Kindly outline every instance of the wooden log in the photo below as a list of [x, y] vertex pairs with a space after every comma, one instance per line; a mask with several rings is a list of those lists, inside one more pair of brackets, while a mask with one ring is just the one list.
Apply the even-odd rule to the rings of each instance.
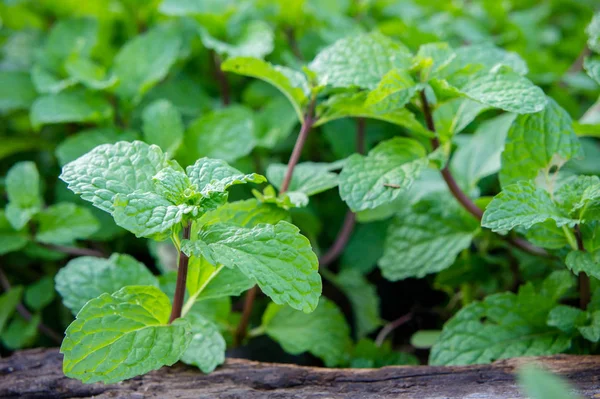
[[93, 384], [87, 385], [65, 377], [62, 372], [62, 358], [57, 349], [34, 349], [18, 352], [6, 359], [0, 359], [0, 398], [91, 398], [132, 399], [153, 398], [236, 399], [325, 398], [374, 399], [403, 398], [465, 398], [490, 399], [523, 398], [514, 380], [514, 371], [525, 363], [536, 362], [568, 379], [583, 397], [594, 398], [600, 397], [600, 356], [574, 356], [562, 355], [549, 357], [502, 360], [489, 365], [450, 367], [412, 366], [399, 366], [376, 369], [332, 369], [305, 367], [286, 364], [262, 363], [239, 359], [228, 359], [225, 365], [208, 375], [203, 374], [196, 369], [180, 365], [160, 370], [113, 385]]

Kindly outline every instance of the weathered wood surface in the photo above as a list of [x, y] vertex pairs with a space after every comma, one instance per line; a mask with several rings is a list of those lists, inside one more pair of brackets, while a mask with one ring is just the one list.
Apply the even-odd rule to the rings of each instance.
[[600, 398], [600, 356], [555, 356], [551, 357], [507, 360], [488, 365], [460, 367], [430, 367], [426, 366], [388, 367], [380, 369], [335, 369], [313, 368], [282, 364], [261, 363], [238, 359], [229, 359], [225, 365], [209, 375], [204, 375], [197, 370], [181, 365], [163, 369], [114, 385], [93, 384], [85, 385], [64, 377], [61, 368], [61, 356], [56, 349], [34, 349], [20, 352], [8, 358], [0, 359], [0, 398], [109, 398], [113, 399], [170, 398], [225, 398], [229, 399], [278, 398], [341, 398], [364, 399], [413, 398], [417, 399], [446, 398], [492, 399], [523, 398], [514, 382], [514, 371], [524, 363], [535, 361], [567, 378], [583, 397]]

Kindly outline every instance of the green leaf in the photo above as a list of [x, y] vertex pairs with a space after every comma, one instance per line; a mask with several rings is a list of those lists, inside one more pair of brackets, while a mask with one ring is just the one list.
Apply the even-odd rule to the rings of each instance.
[[166, 76], [177, 59], [182, 42], [178, 30], [168, 24], [154, 28], [141, 35], [135, 37], [123, 46], [115, 57], [113, 70], [120, 83], [116, 90], [118, 96], [129, 100], [134, 103], [138, 102], [147, 91]]
[[214, 37], [205, 29], [200, 26], [199, 30], [202, 41], [205, 47], [213, 50], [220, 55], [226, 55], [229, 57], [255, 57], [261, 59], [273, 51], [274, 45], [274, 34], [272, 29], [266, 22], [258, 20], [253, 20], [243, 25], [238, 36], [231, 41], [231, 43], [222, 41]]
[[587, 320], [588, 316], [586, 312], [580, 309], [564, 305], [559, 305], [552, 309], [548, 316], [547, 324], [550, 326], [555, 327], [569, 334], [573, 333], [577, 328], [579, 326], [583, 325]]
[[429, 349], [438, 341], [441, 331], [437, 330], [420, 330], [413, 334], [410, 339], [410, 344], [414, 347], [418, 349]]
[[32, 104], [37, 96], [37, 94], [30, 77], [28, 73], [17, 71], [0, 71], [0, 112], [9, 112], [24, 109], [28, 109]]
[[219, 365], [224, 363], [225, 359], [225, 355], [226, 343], [217, 326], [212, 322], [196, 313], [190, 313], [184, 317], [190, 323], [191, 327], [192, 338], [187, 348], [181, 357], [181, 361], [187, 364], [194, 365], [205, 373], [210, 373]]
[[0, 333], [2, 333], [9, 319], [15, 311], [18, 304], [20, 303], [23, 292], [23, 287], [19, 286], [15, 286], [0, 296]]
[[351, 344], [350, 335], [350, 330], [342, 313], [334, 303], [322, 297], [313, 313], [308, 314], [296, 311], [288, 307], [278, 305], [271, 303], [263, 315], [262, 323], [267, 335], [279, 343], [286, 352], [296, 355], [304, 352], [308, 352], [322, 359], [327, 367], [333, 367], [342, 363], [346, 352]]
[[89, 237], [99, 229], [100, 225], [98, 221], [88, 209], [71, 203], [61, 203], [51, 206], [43, 210], [38, 216], [39, 224], [39, 228], [36, 235], [36, 240], [43, 243], [60, 245], [71, 244], [78, 239], [85, 239]]
[[25, 320], [21, 315], [14, 317], [0, 336], [1, 340], [5, 347], [11, 350], [23, 349], [27, 347], [32, 346], [35, 342], [38, 332], [37, 328], [41, 321], [41, 317], [40, 314], [34, 314], [30, 320]]
[[555, 200], [567, 214], [582, 221], [585, 221], [586, 211], [597, 208], [600, 204], [600, 178], [597, 176], [573, 176], [564, 183], [555, 193]]
[[393, 69], [408, 69], [411, 64], [411, 54], [405, 46], [377, 32], [349, 36], [340, 40], [322, 50], [309, 65], [309, 68], [317, 74], [320, 85], [328, 85], [341, 88], [356, 87], [374, 89], [387, 72]]
[[[466, 192], [470, 192], [482, 178], [495, 174], [500, 170], [501, 164], [501, 154], [504, 148], [504, 144], [508, 131], [516, 117], [516, 114], [504, 114], [483, 122], [469, 139], [466, 144], [460, 146], [455, 152], [452, 158], [450, 166], [455, 175], [461, 180], [465, 182], [465, 187], [469, 188]], [[463, 138], [466, 136], [459, 136]]]
[[487, 297], [481, 302], [471, 303], [462, 309], [446, 323], [438, 341], [432, 348], [430, 359], [431, 365], [458, 365], [488, 363], [496, 360], [514, 357], [550, 355], [563, 352], [571, 346], [570, 337], [557, 329], [547, 326], [546, 322], [549, 312], [557, 304], [548, 297], [535, 293], [531, 285], [522, 286], [518, 294], [508, 293], [495, 294]]
[[61, 166], [71, 162], [102, 144], [113, 144], [119, 141], [133, 141], [139, 138], [136, 132], [128, 130], [122, 131], [118, 129], [109, 127], [107, 128], [94, 128], [77, 133], [68, 137], [57, 146], [55, 152]]
[[209, 196], [213, 193], [218, 193], [225, 192], [230, 186], [239, 184], [252, 183], [258, 184], [267, 181], [264, 177], [255, 173], [249, 174], [244, 174], [238, 170], [228, 165], [226, 161], [219, 159], [200, 158], [194, 164], [186, 168], [186, 172], [192, 183], [197, 185], [200, 189], [200, 193], [205, 196]]
[[86, 200], [91, 202], [97, 207], [107, 212], [112, 213], [114, 209], [113, 205], [116, 194], [130, 194], [137, 190], [141, 192], [152, 192], [154, 184], [151, 178], [164, 168], [173, 165], [159, 147], [138, 141], [101, 145], [74, 161], [64, 166], [60, 178], [68, 184], [68, 188]]
[[[322, 163], [305, 162], [296, 165], [294, 169], [288, 189], [286, 193], [290, 195], [297, 192], [308, 196], [312, 196], [328, 190], [338, 185], [338, 175], [332, 172], [332, 164]], [[270, 164], [266, 170], [267, 180], [280, 190], [287, 170], [287, 165], [281, 164]], [[333, 167], [338, 166], [334, 164]]]
[[351, 210], [355, 212], [367, 209], [372, 209], [378, 206], [392, 201], [409, 188], [420, 173], [429, 163], [425, 149], [419, 142], [411, 139], [397, 137], [380, 143], [365, 156], [354, 154], [347, 159], [340, 175], [340, 196], [347, 203]]
[[[66, 376], [88, 383], [98, 382], [113, 383], [155, 370], [165, 365], [172, 365], [180, 359], [191, 341], [190, 324], [184, 319], [179, 319], [167, 325], [171, 308], [169, 300], [165, 294], [156, 287], [146, 286], [128, 286], [110, 295], [104, 294], [87, 302], [78, 314], [76, 320], [67, 328], [60, 352], [64, 355], [63, 370]], [[110, 363], [104, 360], [110, 356]]]
[[208, 262], [202, 257], [195, 256], [190, 259], [186, 286], [190, 295], [195, 300], [204, 300], [239, 295], [255, 285], [254, 281], [250, 280], [237, 268], [225, 268], [222, 264], [215, 267]]
[[25, 303], [28, 307], [36, 311], [40, 311], [50, 304], [54, 299], [55, 296], [54, 283], [53, 279], [49, 276], [45, 276], [26, 288], [24, 297]]
[[98, 37], [98, 22], [90, 18], [80, 18], [76, 19], [62, 19], [52, 26], [42, 52], [40, 60], [48, 69], [59, 70], [66, 59], [73, 53], [77, 53], [81, 56], [89, 56], [97, 43]]
[[456, 56], [451, 63], [447, 64], [442, 73], [447, 75], [454, 72], [473, 66], [477, 66], [479, 70], [489, 71], [500, 66], [507, 66], [519, 75], [523, 75], [527, 74], [528, 70], [526, 62], [517, 54], [489, 44], [479, 44], [461, 47], [455, 50]]
[[576, 275], [582, 272], [586, 273], [588, 275], [596, 278], [600, 278], [600, 261], [592, 254], [588, 252], [582, 251], [571, 251], [567, 256], [565, 262], [568, 268]]
[[353, 349], [350, 362], [350, 367], [355, 368], [376, 368], [397, 365], [419, 365], [418, 359], [411, 354], [393, 351], [389, 342], [385, 342], [380, 346], [370, 339], [362, 338]]
[[187, 130], [182, 148], [186, 151], [180, 152], [189, 165], [201, 157], [206, 157], [222, 159], [227, 162], [232, 162], [249, 154], [256, 145], [256, 140], [254, 134], [254, 119], [251, 111], [244, 106], [236, 105], [206, 113], [191, 123]]
[[304, 107], [308, 101], [309, 90], [307, 81], [304, 75], [299, 72], [285, 67], [273, 65], [257, 58], [247, 57], [236, 57], [227, 60], [221, 64], [221, 69], [224, 71], [252, 77], [260, 79], [274, 86], [285, 95], [294, 107], [299, 120], [303, 122], [304, 116]]
[[289, 212], [273, 204], [260, 202], [255, 199], [247, 199], [249, 200], [231, 202], [203, 214], [201, 218], [195, 221], [194, 227], [200, 227], [217, 223], [232, 223], [241, 227], [254, 227], [261, 223], [274, 224], [283, 220], [289, 221]]
[[158, 281], [144, 265], [130, 256], [115, 253], [107, 259], [92, 257], [80, 257], [72, 260], [58, 272], [55, 278], [56, 289], [63, 299], [64, 305], [71, 310], [73, 314], [77, 314], [82, 307], [89, 301], [105, 293], [111, 294], [126, 286], [137, 284], [151, 286], [158, 286]]
[[532, 399], [580, 399], [580, 396], [574, 393], [572, 388], [560, 378], [547, 371], [541, 369], [535, 366], [529, 365], [519, 370], [518, 377], [519, 384], [522, 388], [527, 396]]
[[593, 79], [600, 85], [600, 59], [598, 58], [593, 58], [587, 57], [584, 61], [584, 68], [590, 77]]
[[581, 150], [579, 141], [573, 130], [572, 121], [568, 113], [553, 100], [548, 98], [548, 104], [544, 110], [536, 114], [524, 115], [519, 115], [514, 122], [512, 127], [509, 131], [504, 151], [502, 155], [502, 167], [500, 173], [500, 180], [503, 186], [509, 185], [518, 181], [534, 179], [540, 175], [547, 176], [549, 171], [553, 166], [560, 167], [568, 160], [579, 155]]
[[378, 221], [371, 223], [362, 223], [356, 225], [341, 257], [341, 262], [342, 269], [355, 269], [361, 271], [361, 273], [366, 274], [373, 270], [383, 253], [384, 244], [387, 233], [387, 227], [389, 223], [386, 221]]
[[195, 217], [198, 211], [198, 207], [194, 205], [181, 204], [176, 205], [172, 202], [161, 195], [149, 192], [137, 191], [130, 194], [117, 194], [114, 199], [114, 205], [113, 214], [116, 224], [132, 232], [138, 237], [145, 237], [155, 239], [160, 241], [169, 237], [172, 227], [181, 223], [185, 215], [191, 214]]
[[281, 144], [292, 132], [298, 121], [294, 108], [285, 98], [280, 96], [270, 100], [255, 116], [255, 135], [257, 142], [257, 147], [272, 149]]
[[39, 97], [32, 105], [30, 115], [31, 123], [34, 129], [39, 129], [42, 125], [66, 123], [97, 123], [102, 122], [113, 117], [113, 109], [111, 105], [105, 97], [99, 94], [83, 91], [71, 91]]
[[526, 234], [526, 238], [534, 245], [549, 249], [560, 249], [570, 244], [567, 239], [562, 228], [556, 226], [556, 223], [552, 220], [548, 220], [545, 222], [536, 224], [529, 229]]
[[592, 20], [585, 30], [588, 35], [588, 39], [587, 43], [589, 48], [595, 52], [600, 53], [600, 12], [596, 12], [593, 17]]
[[20, 230], [15, 230], [10, 223], [7, 218], [4, 210], [0, 209], [0, 255], [4, 255], [4, 254], [19, 250], [26, 246], [29, 240], [28, 234], [24, 229]]
[[469, 247], [478, 227], [476, 220], [451, 203], [437, 203], [425, 201], [412, 208], [408, 207], [398, 213], [389, 226], [383, 254], [378, 263], [384, 277], [389, 280], [394, 281], [412, 277], [422, 277], [428, 274], [441, 271], [451, 266], [460, 252]]
[[6, 175], [6, 190], [8, 198], [8, 203], [5, 216], [15, 230], [20, 230], [41, 210], [42, 200], [40, 190], [40, 177], [35, 163], [28, 161], [24, 161], [14, 164]]
[[249, 278], [255, 280], [263, 292], [278, 304], [287, 304], [296, 309], [311, 313], [317, 305], [321, 290], [321, 281], [318, 271], [318, 261], [307, 238], [301, 235], [298, 228], [288, 222], [282, 221], [274, 225], [260, 224], [253, 228], [246, 228], [224, 223], [219, 223], [208, 226], [200, 231], [197, 241], [187, 241], [182, 244], [182, 249], [187, 255], [204, 256], [213, 264], [218, 263], [230, 267], [237, 267]]
[[554, 203], [549, 193], [543, 189], [537, 187], [532, 182], [526, 181], [520, 181], [517, 183], [508, 185], [497, 195], [493, 199], [488, 205], [483, 215], [481, 225], [496, 232], [511, 230], [517, 227], [521, 227], [526, 230], [538, 223], [542, 223], [549, 219], [554, 220], [558, 228], [565, 225], [572, 227], [577, 221], [571, 218]]
[[117, 78], [113, 75], [109, 76], [105, 68], [91, 60], [80, 56], [71, 56], [67, 61], [64, 66], [69, 76], [77, 82], [81, 83], [88, 88], [92, 90], [104, 90], [113, 87], [117, 82]]
[[[461, 132], [474, 121], [479, 114], [489, 109], [489, 107], [470, 99], [461, 97], [455, 98], [438, 105], [433, 112], [434, 123], [439, 136], [442, 140], [442, 142], [446, 142], [456, 134]], [[500, 134], [504, 138], [507, 134]]]
[[356, 269], [346, 269], [331, 278], [333, 283], [345, 294], [352, 306], [357, 337], [362, 338], [374, 331], [382, 324], [379, 309], [379, 299], [376, 288]]
[[392, 97], [388, 98], [377, 104], [371, 105], [366, 105], [367, 95], [366, 91], [357, 93], [343, 93], [334, 95], [330, 97], [322, 104], [317, 107], [317, 120], [314, 125], [314, 128], [338, 119], [351, 117], [356, 118], [366, 118], [380, 120], [393, 124], [401, 126], [418, 135], [428, 137], [432, 135], [416, 118], [414, 114], [406, 109], [401, 107], [397, 107], [395, 103], [396, 99]]
[[590, 321], [588, 325], [583, 325], [577, 327], [582, 336], [587, 340], [596, 343], [600, 340], [600, 311], [596, 311], [591, 313]]
[[77, 84], [77, 80], [74, 78], [62, 78], [58, 76], [56, 72], [53, 72], [40, 65], [34, 65], [31, 70], [31, 76], [32, 82], [38, 92], [42, 94], [56, 94]]
[[392, 96], [395, 106], [400, 108], [409, 102], [419, 88], [408, 71], [400, 69], [394, 69], [385, 74], [375, 89], [368, 94], [365, 104], [368, 105], [374, 105]]
[[506, 69], [502, 69], [495, 73], [483, 75], [470, 80], [466, 84], [459, 87], [460, 92], [471, 99], [492, 107], [519, 114], [527, 114], [536, 113], [543, 110], [546, 105], [547, 101], [545, 94], [540, 88], [532, 84], [529, 80], [510, 70]]
[[183, 141], [184, 129], [182, 118], [178, 110], [167, 100], [156, 100], [147, 106], [144, 110], [142, 115], [144, 140], [150, 144], [157, 144], [165, 153], [174, 154]]

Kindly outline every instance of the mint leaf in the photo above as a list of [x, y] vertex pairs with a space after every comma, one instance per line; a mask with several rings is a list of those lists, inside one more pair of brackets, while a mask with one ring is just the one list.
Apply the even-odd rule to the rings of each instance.
[[354, 212], [373, 208], [392, 201], [404, 191], [408, 190], [420, 173], [429, 163], [426, 152], [422, 145], [415, 140], [397, 137], [380, 143], [365, 156], [354, 154], [347, 159], [340, 175], [340, 196]]
[[29, 321], [19, 315], [14, 317], [0, 336], [3, 345], [10, 350], [14, 350], [23, 349], [31, 346], [35, 343], [38, 332], [37, 328], [41, 320], [40, 314], [34, 314]]
[[392, 281], [413, 277], [422, 277], [430, 273], [438, 272], [451, 266], [460, 252], [469, 247], [474, 236], [478, 230], [478, 224], [472, 217], [461, 210], [455, 205], [430, 202], [425, 201], [412, 208], [408, 207], [398, 213], [389, 226], [382, 256], [378, 263], [385, 278]]
[[[332, 168], [336, 168], [337, 165], [333, 164], [307, 162], [298, 164], [294, 169], [288, 189], [287, 194], [291, 195], [296, 192], [311, 196], [315, 195], [330, 189], [338, 185], [338, 174], [331, 172]], [[280, 189], [287, 169], [287, 165], [281, 164], [270, 164], [267, 169], [266, 173], [268, 181]]]
[[445, 325], [439, 339], [432, 349], [429, 362], [434, 365], [458, 365], [488, 363], [496, 360], [521, 356], [540, 356], [561, 353], [570, 347], [571, 340], [569, 335], [563, 333], [559, 330], [545, 325], [549, 313], [556, 303], [546, 296], [534, 293], [531, 284], [521, 287], [518, 294], [508, 293], [495, 294], [487, 297], [481, 302], [474, 302], [463, 308], [451, 319]]
[[222, 265], [213, 266], [202, 257], [195, 256], [190, 259], [186, 286], [190, 295], [198, 300], [202, 300], [239, 295], [254, 286], [255, 282], [247, 277], [237, 268], [227, 268]]
[[[481, 113], [489, 109], [488, 106], [467, 98], [458, 97], [450, 100], [438, 105], [433, 112], [434, 123], [439, 136], [444, 143], [456, 134], [461, 132]], [[504, 138], [507, 134], [502, 135]]]
[[173, 165], [159, 147], [138, 141], [133, 142], [120, 142], [98, 146], [83, 156], [64, 166], [60, 178], [68, 184], [68, 188], [86, 200], [91, 202], [97, 207], [107, 212], [112, 213], [114, 209], [113, 203], [117, 194], [130, 194], [137, 190], [141, 192], [153, 192], [153, 182], [151, 178], [164, 168]]
[[[179, 319], [171, 324], [167, 324], [171, 308], [169, 300], [165, 294], [156, 287], [146, 286], [128, 286], [110, 295], [104, 294], [88, 302], [77, 315], [76, 320], [67, 328], [60, 352], [64, 355], [63, 370], [66, 376], [78, 379], [86, 383], [100, 382], [113, 383], [155, 370], [165, 365], [171, 365], [180, 359], [191, 341], [190, 324], [184, 319]], [[110, 363], [103, 361], [110, 355]]]
[[351, 354], [350, 367], [355, 368], [376, 368], [395, 365], [418, 365], [419, 361], [415, 356], [407, 353], [393, 351], [389, 342], [385, 342], [380, 346], [368, 338], [364, 338], [358, 341]]
[[114, 205], [113, 214], [116, 224], [132, 232], [138, 237], [146, 237], [155, 239], [160, 241], [168, 238], [172, 227], [180, 224], [186, 214], [196, 215], [198, 211], [198, 207], [194, 205], [181, 204], [177, 205], [160, 195], [150, 192], [136, 191], [130, 194], [117, 194], [114, 199]]
[[558, 228], [564, 225], [573, 226], [577, 221], [571, 218], [554, 203], [549, 193], [543, 189], [536, 187], [532, 182], [524, 181], [506, 186], [489, 204], [486, 209], [483, 216], [481, 225], [494, 231], [502, 231], [511, 230], [517, 227], [521, 227], [527, 229], [538, 223], [542, 223], [549, 219], [553, 219]]
[[382, 323], [379, 310], [379, 299], [376, 288], [356, 269], [346, 269], [332, 277], [332, 281], [346, 296], [351, 303], [353, 312], [357, 337], [362, 338], [369, 334], [379, 327]]
[[394, 69], [385, 74], [375, 89], [373, 89], [368, 95], [365, 104], [368, 105], [374, 105], [392, 96], [395, 105], [399, 108], [403, 107], [407, 103], [408, 103], [419, 88], [408, 71], [400, 69]]
[[78, 80], [70, 77], [64, 79], [56, 75], [57, 73], [49, 70], [45, 67], [40, 65], [34, 65], [31, 70], [31, 76], [32, 82], [38, 92], [44, 94], [56, 94], [76, 85]]
[[45, 276], [27, 287], [24, 294], [24, 300], [26, 305], [31, 309], [36, 311], [40, 311], [50, 304], [55, 299], [54, 280], [49, 276]]
[[590, 341], [595, 343], [600, 340], [600, 311], [595, 311], [590, 314], [590, 321], [588, 325], [579, 326], [577, 328], [584, 338]]
[[219, 365], [224, 363], [225, 359], [225, 355], [226, 343], [217, 326], [212, 322], [196, 313], [189, 313], [184, 319], [190, 322], [192, 338], [187, 348], [181, 357], [181, 361], [187, 364], [194, 365], [205, 373], [210, 373]]
[[389, 38], [378, 32], [355, 35], [340, 40], [322, 50], [309, 65], [309, 69], [316, 73], [320, 84], [343, 88], [352, 87], [357, 87], [369, 89], [374, 89], [386, 73], [394, 68], [403, 69], [409, 68], [411, 64], [411, 54], [405, 46]]
[[573, 176], [564, 183], [555, 193], [555, 201], [558, 202], [567, 214], [580, 220], [585, 220], [586, 211], [597, 208], [600, 204], [600, 178], [597, 176]]
[[600, 59], [596, 58], [589, 58], [589, 57], [584, 60], [584, 68], [590, 77], [595, 80], [599, 85], [600, 83]]
[[543, 111], [528, 115], [519, 115], [514, 122], [512, 127], [509, 131], [504, 151], [502, 155], [502, 167], [500, 173], [500, 180], [503, 186], [522, 180], [535, 179], [538, 175], [547, 176], [553, 166], [560, 167], [570, 159], [579, 155], [581, 146], [573, 130], [572, 121], [568, 113], [553, 100], [548, 98], [548, 104]]
[[600, 278], [600, 259], [588, 252], [582, 251], [571, 251], [567, 256], [565, 262], [568, 268], [576, 275], [582, 272], [586, 273], [588, 275], [596, 278]]
[[260, 79], [272, 85], [285, 95], [293, 106], [300, 121], [304, 120], [304, 113], [303, 109], [308, 101], [309, 90], [308, 83], [305, 76], [300, 72], [285, 67], [273, 65], [257, 58], [247, 57], [236, 57], [227, 60], [221, 64], [222, 71], [230, 72]]
[[9, 319], [15, 311], [17, 306], [20, 302], [23, 294], [23, 287], [17, 286], [11, 289], [0, 296], [0, 333], [2, 333]]
[[114, 86], [117, 82], [117, 78], [113, 75], [109, 76], [106, 70], [103, 66], [96, 63], [90, 59], [77, 55], [73, 55], [67, 60], [64, 67], [70, 77], [76, 81], [81, 83], [88, 88], [92, 90], [104, 90]]
[[334, 303], [322, 297], [313, 313], [308, 314], [296, 311], [288, 307], [278, 305], [271, 303], [263, 315], [262, 325], [269, 336], [280, 344], [286, 352], [297, 355], [307, 351], [322, 359], [327, 367], [333, 367], [342, 363], [346, 352], [351, 344], [349, 328], [342, 313]]
[[145, 107], [141, 118], [143, 122], [142, 129], [146, 143], [158, 145], [163, 151], [173, 155], [182, 143], [184, 134], [184, 127], [181, 115], [177, 109], [167, 100], [157, 100]]
[[111, 105], [105, 97], [99, 94], [78, 90], [43, 96], [36, 99], [31, 108], [30, 113], [31, 123], [34, 129], [39, 130], [42, 125], [66, 123], [98, 123], [113, 118], [113, 109]]
[[589, 25], [587, 26], [586, 31], [588, 35], [588, 39], [587, 43], [590, 49], [595, 52], [600, 53], [600, 13], [598, 12], [594, 14], [594, 15]]
[[264, 177], [255, 173], [249, 174], [244, 174], [238, 170], [228, 165], [225, 161], [218, 159], [200, 158], [194, 164], [186, 168], [186, 172], [192, 183], [197, 185], [202, 195], [207, 196], [213, 193], [218, 193], [225, 192], [231, 185], [244, 184], [249, 182], [258, 184], [267, 181]]
[[1, 255], [22, 249], [28, 243], [29, 239], [28, 234], [23, 230], [15, 230], [7, 218], [4, 210], [0, 209], [0, 255]]
[[82, 307], [90, 300], [104, 294], [111, 294], [126, 286], [138, 284], [152, 286], [158, 286], [158, 281], [143, 264], [128, 255], [116, 254], [107, 259], [92, 257], [80, 257], [72, 260], [58, 272], [55, 278], [56, 289], [63, 299], [64, 305], [71, 310], [73, 314], [77, 314]]
[[116, 90], [119, 97], [125, 98], [135, 103], [153, 86], [165, 77], [177, 58], [181, 44], [178, 30], [171, 26], [166, 25], [156, 27], [141, 35], [137, 36], [123, 46], [114, 58], [114, 73], [120, 83]]
[[588, 316], [586, 312], [580, 309], [564, 305], [559, 305], [552, 309], [548, 316], [547, 324], [550, 326], [555, 327], [567, 333], [571, 334], [576, 330], [578, 326], [585, 324], [587, 320]]
[[217, 223], [231, 223], [243, 227], [254, 227], [261, 223], [274, 224], [282, 220], [289, 221], [289, 212], [273, 204], [260, 202], [255, 199], [247, 199], [249, 200], [231, 202], [205, 213], [202, 217], [195, 222], [195, 227], [200, 227]]
[[78, 239], [86, 239], [96, 232], [100, 226], [99, 222], [89, 210], [71, 203], [60, 203], [51, 206], [43, 210], [38, 216], [39, 224], [39, 228], [36, 235], [36, 240], [43, 243], [60, 245], [71, 244]]
[[96, 20], [89, 18], [73, 18], [56, 21], [49, 33], [42, 52], [42, 56], [39, 58], [47, 68], [57, 70], [61, 68], [63, 63], [69, 56], [75, 52], [82, 56], [89, 56], [94, 48], [97, 44], [98, 36], [98, 24]]
[[129, 130], [121, 131], [115, 128], [94, 128], [82, 131], [68, 137], [57, 146], [55, 153], [61, 166], [73, 161], [92, 150], [96, 147], [103, 144], [113, 144], [119, 141], [133, 141], [139, 138], [137, 133]]
[[545, 222], [536, 224], [529, 229], [526, 234], [526, 238], [534, 245], [549, 249], [560, 249], [570, 244], [569, 243], [561, 227], [557, 227], [556, 223], [552, 220], [548, 220]]
[[24, 109], [28, 109], [32, 104], [37, 96], [37, 94], [30, 77], [27, 73], [19, 71], [0, 71], [0, 111], [7, 112]]
[[8, 203], [5, 216], [15, 230], [20, 230], [41, 210], [42, 200], [40, 190], [40, 177], [35, 163], [28, 161], [24, 161], [18, 163], [11, 167], [6, 176], [6, 190], [8, 198]]
[[527, 396], [532, 399], [580, 399], [579, 395], [574, 394], [572, 388], [560, 378], [547, 371], [541, 369], [530, 365], [519, 370], [518, 381]]
[[263, 292], [278, 304], [287, 304], [296, 309], [308, 312], [315, 310], [321, 291], [321, 281], [318, 271], [318, 261], [307, 238], [301, 235], [297, 227], [285, 221], [281, 221], [275, 225], [260, 224], [253, 228], [245, 228], [225, 223], [218, 223], [203, 228], [198, 235], [198, 241], [187, 241], [182, 244], [182, 250], [189, 255], [202, 256], [228, 267], [237, 267], [249, 278], [255, 280]]
[[527, 63], [516, 53], [504, 50], [489, 44], [479, 44], [475, 45], [465, 46], [455, 50], [456, 56], [447, 66], [444, 71], [445, 75], [465, 68], [471, 66], [478, 66], [474, 69], [489, 71], [500, 66], [506, 66], [520, 75], [524, 75], [528, 73]]
[[253, 20], [243, 25], [238, 36], [229, 43], [219, 40], [214, 37], [205, 29], [200, 26], [199, 30], [202, 42], [206, 48], [215, 50], [219, 55], [226, 55], [230, 57], [251, 57], [262, 58], [272, 52], [274, 47], [274, 34], [272, 29], [266, 22], [258, 20]]
[[227, 162], [232, 162], [249, 154], [256, 145], [256, 140], [254, 134], [254, 119], [251, 111], [244, 106], [236, 105], [206, 113], [190, 124], [186, 133], [183, 148], [185, 148], [184, 157], [190, 164], [200, 157], [206, 157], [222, 159]]

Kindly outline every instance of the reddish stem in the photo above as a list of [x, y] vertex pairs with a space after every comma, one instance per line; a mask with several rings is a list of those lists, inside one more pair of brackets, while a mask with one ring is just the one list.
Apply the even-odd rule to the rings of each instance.
[[[186, 282], [188, 269], [189, 257], [184, 252], [180, 250], [179, 257], [176, 287], [171, 314], [168, 322], [171, 323], [175, 320], [181, 317], [182, 308], [183, 306], [186, 287]], [[191, 224], [189, 222], [184, 226], [182, 238], [185, 240], [190, 240]]]
[[385, 340], [388, 335], [394, 330], [404, 324], [408, 322], [412, 319], [412, 313], [408, 313], [391, 322], [390, 322], [383, 327], [378, 334], [375, 340], [376, 346], [381, 346]]
[[221, 99], [223, 106], [228, 106], [230, 103], [230, 97], [229, 84], [226, 75], [221, 68], [221, 60], [218, 54], [213, 51], [212, 54], [215, 70], [215, 77], [219, 85], [221, 97]]

